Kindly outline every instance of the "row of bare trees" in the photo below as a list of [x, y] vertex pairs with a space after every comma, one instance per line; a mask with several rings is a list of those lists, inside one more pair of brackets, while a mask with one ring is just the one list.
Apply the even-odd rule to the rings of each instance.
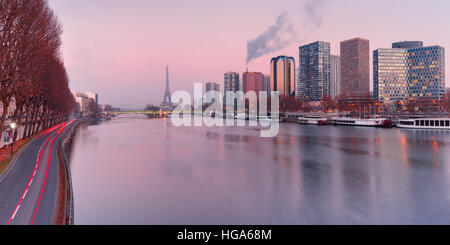
[[60, 52], [62, 28], [57, 18], [48, 5], [47, 0], [0, 0], [0, 100], [3, 110], [0, 121], [0, 127], [4, 125], [8, 114], [8, 109], [12, 102], [16, 104], [11, 120], [20, 125], [25, 125], [23, 137], [28, 137], [35, 134], [41, 129], [49, 127], [63, 121], [76, 104], [68, 85], [68, 78]]

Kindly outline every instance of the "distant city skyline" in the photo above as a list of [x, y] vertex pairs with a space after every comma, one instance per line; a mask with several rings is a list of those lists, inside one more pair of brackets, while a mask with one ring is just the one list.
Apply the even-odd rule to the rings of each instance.
[[[100, 95], [102, 104], [110, 104], [117, 107], [142, 108], [149, 104], [158, 104], [163, 100], [165, 81], [165, 67], [168, 63], [171, 68], [171, 92], [178, 90], [193, 91], [193, 82], [198, 81], [215, 81], [221, 84], [226, 71], [245, 72], [247, 52], [246, 47], [248, 41], [252, 40], [274, 24], [279, 14], [286, 12], [298, 33], [298, 41], [294, 41], [282, 49], [262, 56], [248, 63], [248, 70], [270, 74], [270, 58], [282, 55], [293, 56], [298, 66], [298, 47], [319, 40], [331, 43], [331, 55], [340, 55], [339, 42], [356, 37], [361, 37], [370, 40], [370, 89], [373, 91], [372, 52], [379, 48], [391, 48], [392, 43], [400, 41], [423, 41], [424, 46], [438, 45], [446, 48], [450, 47], [450, 34], [445, 31], [450, 20], [446, 10], [450, 9], [450, 2], [442, 0], [426, 1], [390, 1], [384, 0], [373, 2], [350, 0], [333, 0], [323, 1], [321, 25], [312, 30], [305, 27], [306, 16], [301, 7], [306, 1], [291, 0], [279, 2], [267, 1], [198, 1], [155, 2], [136, 0], [131, 4], [116, 0], [109, 1], [103, 0], [89, 1], [49, 0], [50, 5], [63, 23], [63, 47], [62, 51], [71, 81], [70, 86], [73, 91], [95, 91]], [[446, 71], [450, 70], [450, 55], [446, 55]], [[233, 18], [229, 18], [229, 11], [233, 11]], [[446, 80], [446, 87], [450, 87], [450, 82]]]

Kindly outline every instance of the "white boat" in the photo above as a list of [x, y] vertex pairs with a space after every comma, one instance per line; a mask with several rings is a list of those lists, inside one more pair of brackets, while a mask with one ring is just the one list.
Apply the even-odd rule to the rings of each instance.
[[240, 120], [248, 120], [249, 118], [250, 117], [246, 114], [242, 113], [237, 113], [234, 117], [235, 119]]
[[277, 121], [281, 122], [283, 121], [282, 118], [278, 117], [261, 116], [260, 116], [258, 117], [258, 121], [272, 121], [270, 122]]
[[331, 119], [331, 122], [336, 125], [355, 126], [379, 127], [392, 127], [392, 121], [385, 118], [371, 118], [367, 119], [357, 118], [350, 118], [336, 117]]
[[317, 116], [301, 116], [303, 117], [299, 117], [297, 121], [299, 124], [316, 125], [327, 125], [328, 123], [328, 119], [323, 117]]
[[266, 121], [281, 121], [283, 120], [279, 117], [263, 116], [259, 116], [249, 115], [248, 118], [248, 120]]
[[429, 129], [446, 130], [450, 130], [450, 118], [418, 118], [414, 119], [401, 119], [397, 122], [396, 126], [400, 128], [419, 129]]

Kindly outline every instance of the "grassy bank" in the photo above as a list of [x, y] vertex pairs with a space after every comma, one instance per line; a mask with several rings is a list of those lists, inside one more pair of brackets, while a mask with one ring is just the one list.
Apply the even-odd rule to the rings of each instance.
[[35, 136], [29, 139], [24, 139], [14, 142], [14, 152], [12, 156], [10, 153], [10, 146], [7, 146], [1, 149], [0, 150], [0, 174], [5, 170], [12, 160], [17, 152], [24, 146], [29, 142], [35, 138], [37, 136]]

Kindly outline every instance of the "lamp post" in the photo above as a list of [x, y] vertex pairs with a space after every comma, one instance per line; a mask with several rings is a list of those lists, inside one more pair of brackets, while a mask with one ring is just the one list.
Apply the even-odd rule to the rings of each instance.
[[11, 137], [12, 136], [13, 136], [15, 132], [16, 125], [13, 121], [10, 125], [10, 126], [12, 130], [12, 134], [10, 135], [11, 141], [12, 141], [11, 144], [11, 156], [13, 153], [13, 147], [14, 141], [14, 137]]

